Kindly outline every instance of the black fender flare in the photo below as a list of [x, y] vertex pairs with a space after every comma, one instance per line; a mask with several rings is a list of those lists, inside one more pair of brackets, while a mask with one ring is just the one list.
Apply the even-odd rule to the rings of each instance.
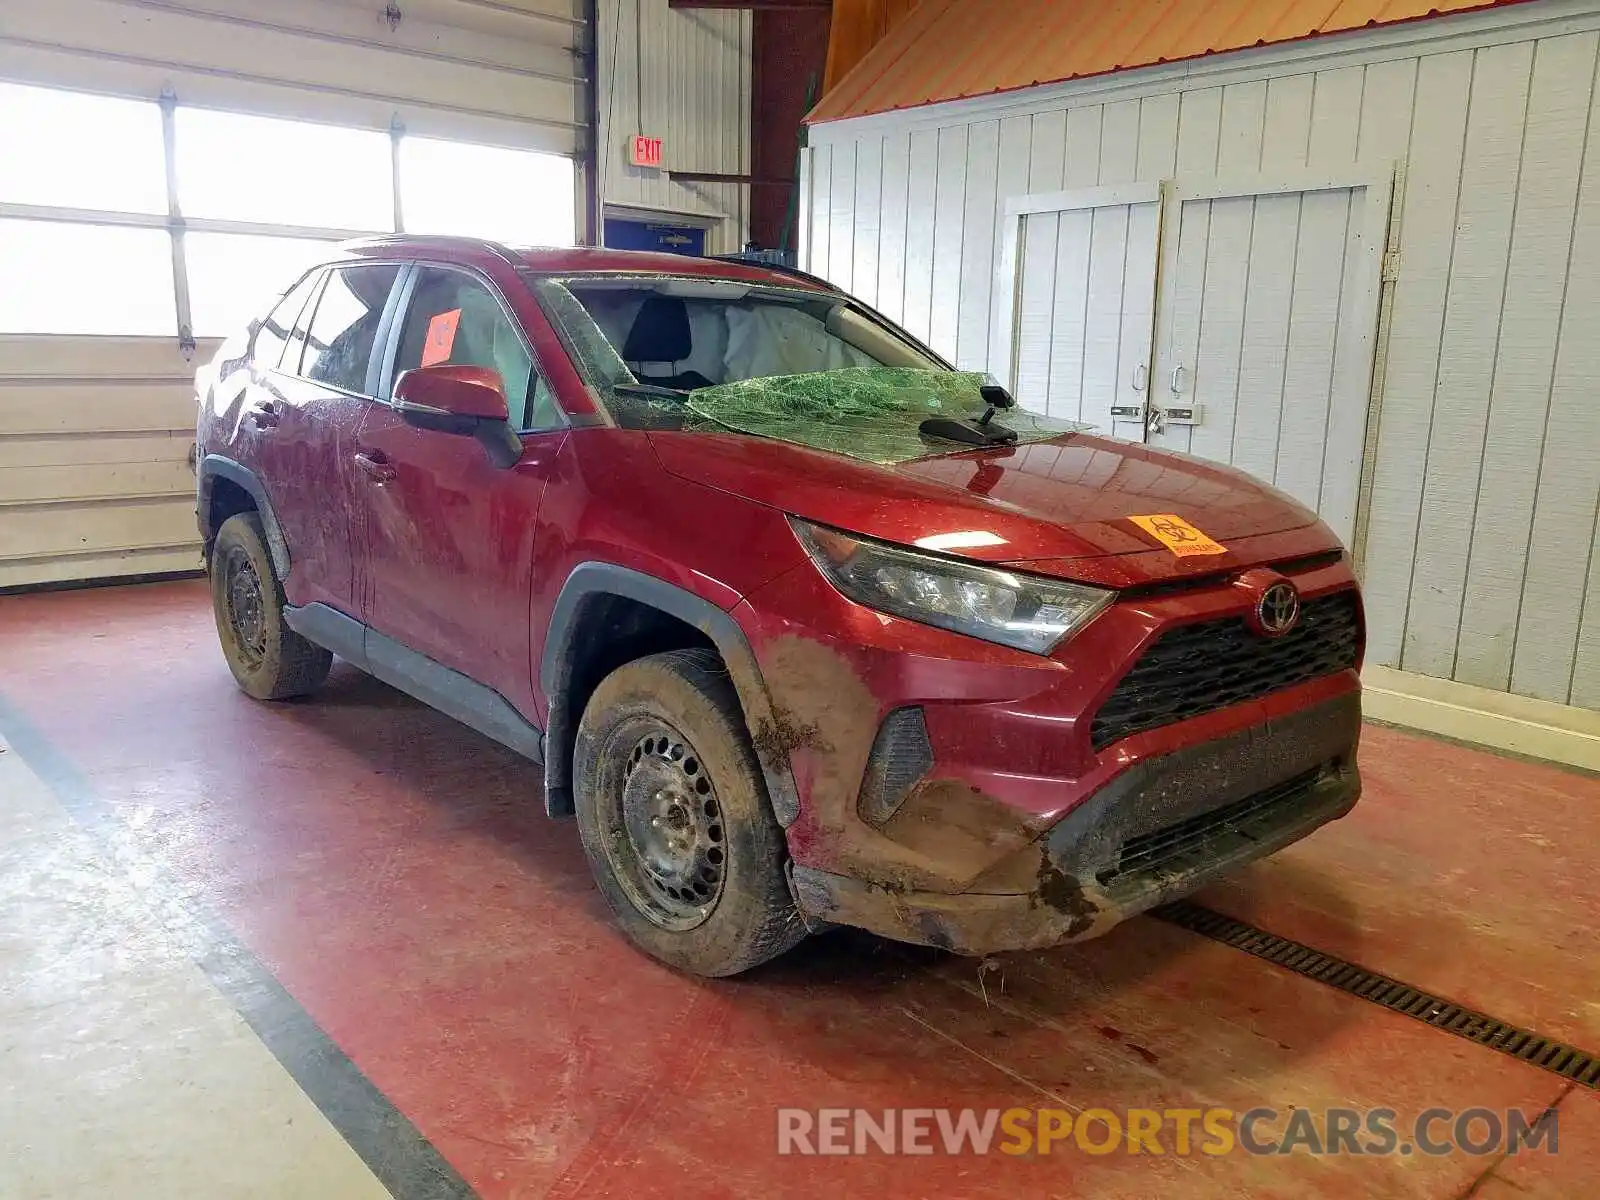
[[[540, 685], [548, 704], [545, 741], [546, 812], [555, 817], [572, 814], [572, 744], [578, 717], [567, 701], [577, 649], [574, 634], [586, 600], [597, 595], [619, 596], [652, 607], [695, 627], [709, 637], [726, 665], [751, 735], [774, 724], [772, 703], [758, 663], [741, 627], [729, 613], [695, 593], [642, 572], [606, 562], [582, 562], [570, 572], [558, 595], [547, 630], [540, 666]], [[786, 828], [799, 814], [798, 791], [786, 756], [778, 761], [760, 751], [756, 752], [776, 818]]]
[[223, 478], [240, 486], [252, 497], [261, 518], [274, 568], [280, 579], [287, 578], [290, 570], [290, 557], [287, 545], [265, 487], [253, 471], [233, 460], [221, 455], [207, 454], [200, 462], [197, 473], [197, 520], [208, 552], [218, 530], [210, 527], [209, 517], [211, 493], [216, 479]]

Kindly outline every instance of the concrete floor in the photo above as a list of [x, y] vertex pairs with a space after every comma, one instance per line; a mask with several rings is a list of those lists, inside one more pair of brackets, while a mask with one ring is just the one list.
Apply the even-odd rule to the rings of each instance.
[[[0, 1197], [395, 1197], [944, 1195], [1573, 1197], [1591, 1195], [1600, 1135], [1600, 1095], [1158, 921], [1139, 918], [1096, 943], [1010, 958], [981, 982], [974, 963], [841, 933], [818, 939], [747, 979], [710, 985], [679, 977], [635, 953], [610, 926], [571, 828], [538, 812], [532, 766], [343, 665], [314, 701], [262, 706], [237, 693], [217, 649], [204, 585], [190, 582], [0, 599]], [[1362, 747], [1367, 796], [1352, 816], [1200, 897], [1210, 906], [1587, 1049], [1600, 1048], [1599, 779], [1372, 727]], [[778, 1107], [1391, 1108], [1404, 1120], [1431, 1106], [1558, 1109], [1560, 1152], [1500, 1156], [1144, 1156], [778, 1158]]]

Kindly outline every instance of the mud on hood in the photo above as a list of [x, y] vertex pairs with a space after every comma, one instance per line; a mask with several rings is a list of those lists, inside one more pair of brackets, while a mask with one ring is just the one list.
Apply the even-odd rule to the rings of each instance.
[[[1312, 512], [1281, 492], [1227, 467], [1136, 444], [1076, 432], [1028, 445], [950, 453], [896, 464], [873, 464], [772, 439], [719, 433], [658, 431], [648, 434], [662, 465], [672, 473], [820, 523], [886, 541], [986, 562], [1015, 564], [1037, 572], [1124, 586], [1201, 575], [1337, 549], [1339, 542]], [[1227, 549], [1225, 553], [1182, 558], [1129, 517], [1173, 514]]]

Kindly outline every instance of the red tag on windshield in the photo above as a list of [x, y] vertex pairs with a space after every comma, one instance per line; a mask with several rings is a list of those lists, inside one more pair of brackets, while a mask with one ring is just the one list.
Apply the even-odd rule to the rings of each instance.
[[419, 366], [425, 367], [448, 361], [450, 357], [461, 314], [460, 308], [438, 313], [430, 320]]

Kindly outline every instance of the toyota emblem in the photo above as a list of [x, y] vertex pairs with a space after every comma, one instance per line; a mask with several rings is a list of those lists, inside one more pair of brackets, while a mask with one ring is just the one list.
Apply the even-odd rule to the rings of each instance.
[[1288, 632], [1297, 624], [1300, 614], [1300, 600], [1298, 592], [1293, 584], [1285, 580], [1273, 584], [1262, 593], [1256, 607], [1257, 622], [1262, 632], [1269, 636], [1278, 636]]

